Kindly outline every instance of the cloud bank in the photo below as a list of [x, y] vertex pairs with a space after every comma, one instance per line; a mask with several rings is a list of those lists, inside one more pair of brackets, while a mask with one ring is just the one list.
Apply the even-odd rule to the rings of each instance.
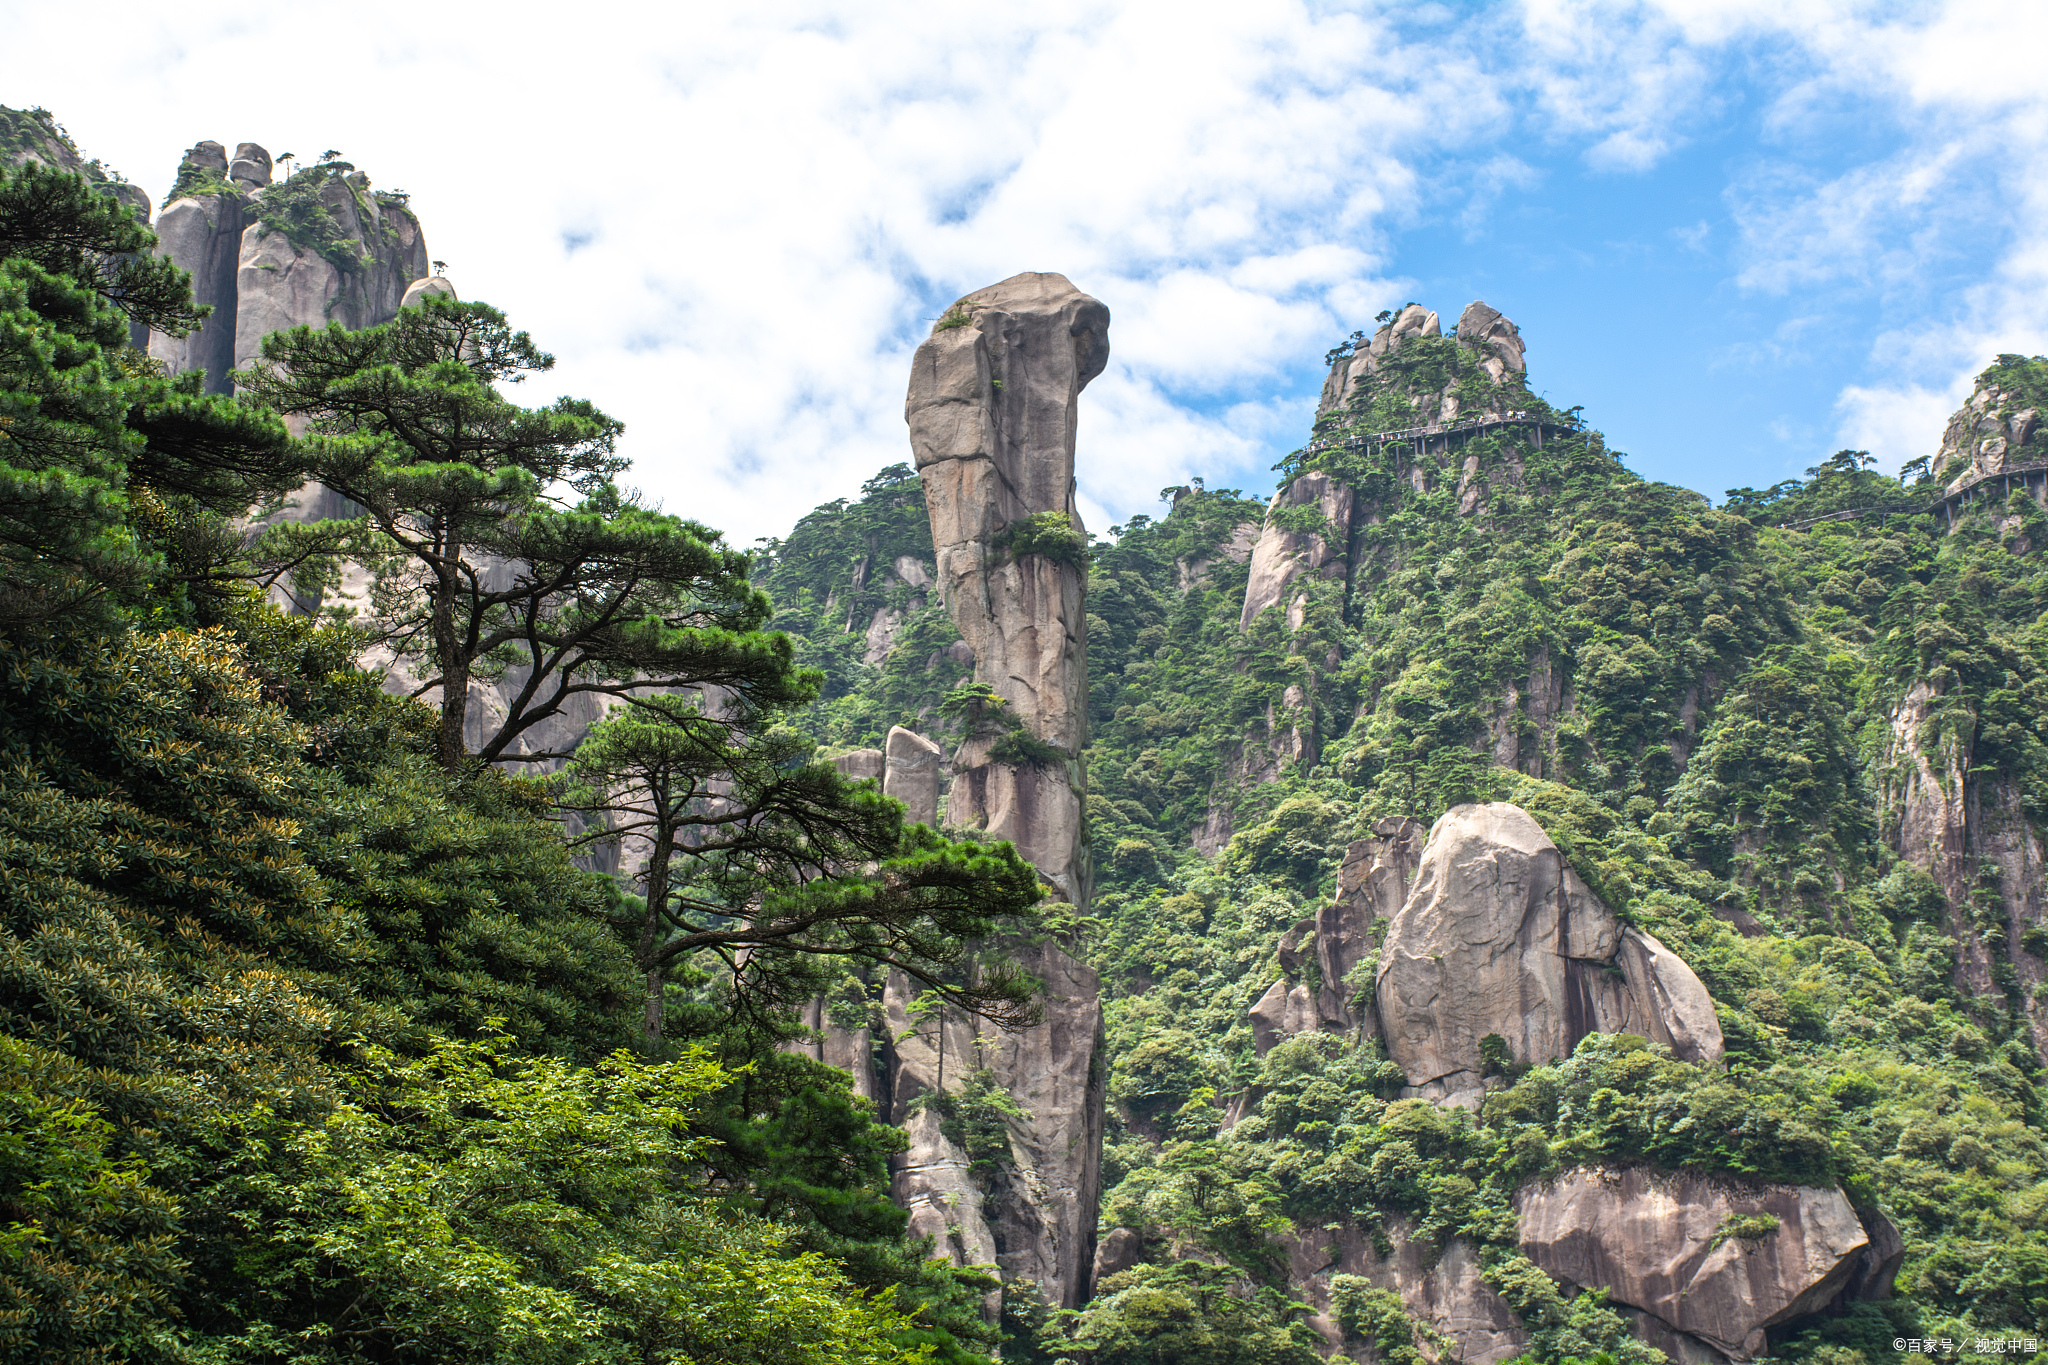
[[[118, 5], [85, 45], [57, 7], [11, 4], [0, 102], [50, 106], [84, 147], [160, 195], [190, 141], [250, 139], [307, 157], [336, 144], [385, 188], [405, 188], [461, 292], [497, 303], [561, 360], [548, 382], [621, 416], [643, 490], [748, 542], [907, 456], [900, 406], [910, 351], [951, 298], [1024, 269], [1058, 270], [1112, 306], [1112, 366], [1083, 399], [1082, 506], [1095, 530], [1155, 506], [1159, 489], [1197, 473], [1263, 492], [1269, 464], [1306, 432], [1322, 349], [1407, 293], [1395, 234], [1433, 216], [1474, 232], [1499, 203], [1542, 192], [1542, 165], [1564, 161], [1617, 182], [1644, 175], [1731, 119], [1755, 127], [1757, 152], [1727, 172], [1726, 287], [1763, 300], [1875, 294], [1891, 316], [1829, 413], [1839, 438], [1896, 462], [1927, 451], [1972, 372], [1999, 350], [2041, 350], [2048, 248], [2048, 97], [2030, 66], [2048, 27], [2029, 7], [1951, 3], [1892, 18], [1853, 4], [1529, 3], [1498, 8], [1061, 2], [1017, 7], [799, 3], [655, 7], [360, 3], [267, 8], [196, 0], [173, 11]], [[1929, 299], [1929, 266], [1949, 259], [1993, 264]]]

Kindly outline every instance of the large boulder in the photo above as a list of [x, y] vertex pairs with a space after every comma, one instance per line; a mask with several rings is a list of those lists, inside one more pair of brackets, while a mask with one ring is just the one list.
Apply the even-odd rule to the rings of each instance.
[[938, 802], [944, 766], [944, 750], [938, 743], [898, 725], [890, 730], [885, 741], [885, 767], [883, 789], [886, 794], [904, 803], [907, 821], [935, 826], [938, 822]]
[[1871, 1240], [1854, 1208], [1839, 1190], [1780, 1185], [1740, 1186], [1707, 1176], [1635, 1170], [1581, 1169], [1516, 1196], [1522, 1250], [1547, 1274], [1566, 1285], [1608, 1289], [1613, 1301], [1654, 1317], [1645, 1334], [1654, 1337], [1658, 1326], [1686, 1335], [1729, 1357], [1750, 1358], [1766, 1350], [1768, 1330], [1817, 1311], [1859, 1286]]
[[1460, 343], [1481, 352], [1481, 365], [1490, 378], [1498, 384], [1510, 373], [1519, 375], [1526, 372], [1524, 343], [1515, 324], [1484, 302], [1475, 300], [1462, 313], [1456, 328], [1456, 336]]
[[400, 300], [400, 308], [420, 306], [423, 299], [430, 293], [454, 300], [457, 296], [455, 288], [445, 276], [429, 276], [415, 280], [408, 286]]
[[1685, 1061], [1718, 1061], [1723, 1043], [1708, 994], [1691, 970], [1652, 937], [1624, 926], [1590, 891], [1531, 817], [1517, 805], [1494, 803], [1457, 806], [1437, 821], [1421, 854], [1413, 889], [1388, 929], [1377, 976], [1376, 1009], [1389, 1055], [1421, 1094], [1476, 1101], [1482, 1076], [1481, 1041], [1497, 1034], [1515, 1060], [1542, 1064], [1567, 1057], [1578, 1041], [1593, 1032], [1635, 1032], [1664, 1044]]

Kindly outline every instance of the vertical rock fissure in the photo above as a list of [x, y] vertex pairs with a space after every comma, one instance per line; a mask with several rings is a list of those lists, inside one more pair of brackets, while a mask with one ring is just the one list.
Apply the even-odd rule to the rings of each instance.
[[[1085, 536], [1073, 503], [1076, 398], [1107, 362], [1108, 310], [1057, 274], [1027, 273], [966, 296], [950, 307], [914, 357], [905, 417], [932, 525], [938, 593], [974, 658], [974, 678], [1000, 697], [1020, 736], [1040, 747], [1038, 760], [1005, 760], [998, 736], [969, 734], [954, 757], [946, 820], [1012, 842], [1062, 900], [1085, 911], [1092, 879], [1081, 803], [1086, 713]], [[1043, 1022], [1015, 1033], [991, 1032], [978, 1021], [960, 1020], [963, 1038], [992, 1082], [1006, 1090], [1024, 1116], [1010, 1121], [1010, 1161], [987, 1180], [986, 1197], [945, 1202], [941, 1186], [967, 1163], [935, 1122], [910, 1125], [911, 1148], [898, 1159], [894, 1195], [940, 1246], [989, 1247], [1009, 1293], [1032, 1289], [1054, 1307], [1078, 1307], [1087, 1297], [1094, 1251], [1103, 1125], [1103, 1026], [1096, 975], [1057, 941], [1012, 944], [1018, 964], [1045, 983]], [[900, 1100], [936, 1090], [955, 1095], [965, 1083], [957, 1066], [941, 1077], [905, 1044], [890, 1088]]]

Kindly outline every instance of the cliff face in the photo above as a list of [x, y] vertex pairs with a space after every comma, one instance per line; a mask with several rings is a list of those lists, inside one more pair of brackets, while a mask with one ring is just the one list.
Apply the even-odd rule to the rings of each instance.
[[[946, 821], [1012, 841], [1064, 901], [1085, 912], [1091, 878], [1080, 800], [1087, 697], [1083, 533], [1072, 502], [1078, 395], [1107, 362], [1107, 309], [1056, 274], [1025, 274], [967, 296], [951, 307], [915, 358], [905, 410], [936, 551], [936, 583], [925, 582], [922, 566], [901, 556], [891, 568], [905, 584], [941, 595], [980, 683], [1001, 699], [1004, 723], [968, 734], [952, 759]], [[893, 1040], [882, 1051], [875, 1097], [884, 1115], [904, 1124], [911, 1145], [895, 1162], [894, 1196], [912, 1215], [912, 1227], [957, 1264], [994, 1263], [1011, 1293], [1036, 1294], [1053, 1306], [1078, 1307], [1087, 1297], [1094, 1256], [1103, 1122], [1102, 1016], [1095, 972], [1050, 939], [1014, 949], [1022, 965], [1045, 983], [1042, 1023], [1013, 1033], [945, 1014], [921, 1024], [910, 984], [897, 973], [883, 983], [882, 1002]], [[860, 751], [839, 761], [851, 775], [876, 769], [886, 792], [904, 797], [913, 818], [936, 818], [939, 749], [899, 726], [883, 751]], [[1007, 1157], [977, 1164], [941, 1115], [979, 1101], [971, 1086], [997, 1086], [1007, 1097]], [[877, 613], [866, 636], [870, 663], [886, 658], [901, 620]]]
[[153, 336], [148, 350], [175, 373], [204, 368], [210, 392], [229, 392], [231, 371], [255, 358], [269, 332], [301, 325], [322, 326], [333, 320], [355, 329], [391, 320], [410, 286], [427, 276], [429, 262], [420, 225], [401, 197], [372, 191], [368, 178], [344, 162], [320, 163], [282, 182], [274, 181], [272, 156], [257, 143], [239, 143], [232, 155], [218, 142], [201, 141], [184, 154], [174, 191], [158, 222], [159, 251], [192, 274], [195, 297], [215, 310], [199, 331], [183, 339]]

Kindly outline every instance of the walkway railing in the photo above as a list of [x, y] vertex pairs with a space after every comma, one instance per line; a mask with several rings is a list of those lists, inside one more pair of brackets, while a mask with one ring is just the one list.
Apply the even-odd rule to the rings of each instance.
[[1430, 441], [1443, 438], [1448, 449], [1448, 439], [1455, 436], [1464, 437], [1487, 430], [1506, 427], [1534, 427], [1539, 448], [1546, 434], [1570, 434], [1584, 429], [1579, 425], [1525, 412], [1518, 411], [1466, 422], [1440, 426], [1420, 426], [1404, 429], [1363, 434], [1342, 439], [1313, 441], [1305, 447], [1303, 453], [1312, 454], [1334, 449], [1367, 450], [1391, 444], [1417, 442], [1426, 453]]

